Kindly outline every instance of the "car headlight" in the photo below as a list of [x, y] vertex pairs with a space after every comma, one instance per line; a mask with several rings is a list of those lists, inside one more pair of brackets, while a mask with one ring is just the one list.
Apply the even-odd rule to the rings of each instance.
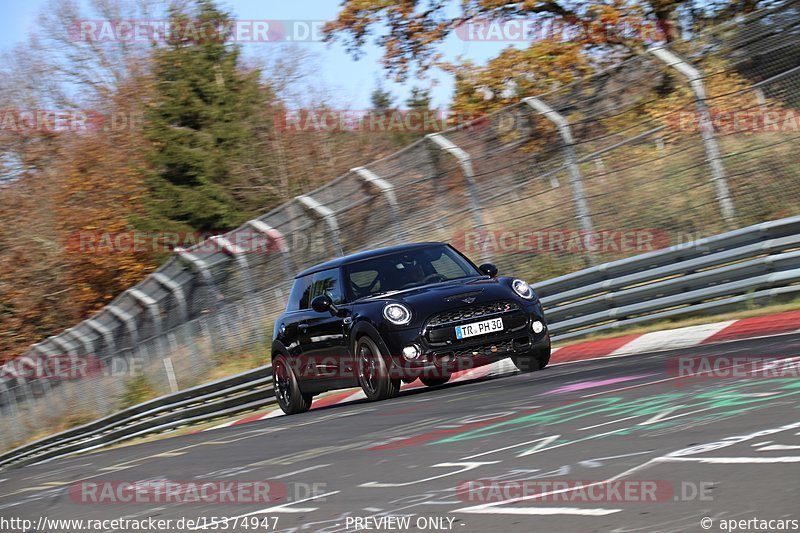
[[519, 279], [515, 279], [512, 283], [512, 289], [521, 297], [529, 300], [534, 298], [534, 292], [532, 288], [524, 281]]
[[393, 324], [398, 325], [404, 325], [409, 323], [411, 319], [411, 310], [406, 306], [399, 303], [388, 303], [383, 310], [383, 314], [386, 319]]

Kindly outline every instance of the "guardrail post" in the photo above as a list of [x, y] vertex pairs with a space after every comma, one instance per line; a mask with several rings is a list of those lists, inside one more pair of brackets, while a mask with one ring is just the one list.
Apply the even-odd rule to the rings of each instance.
[[334, 245], [337, 254], [343, 257], [344, 253], [340, 238], [340, 233], [337, 219], [334, 212], [329, 208], [307, 195], [301, 195], [296, 197], [303, 207], [317, 215], [325, 221], [328, 226]]
[[391, 219], [397, 231], [395, 242], [401, 242], [405, 239], [405, 235], [398, 211], [398, 205], [393, 185], [388, 181], [380, 177], [369, 169], [364, 167], [356, 167], [351, 169], [351, 173], [352, 171], [366, 182], [375, 186], [384, 194], [389, 205]]
[[[577, 216], [582, 230], [585, 234], [584, 240], [593, 239], [594, 231], [590, 213], [583, 189], [582, 178], [574, 146], [574, 140], [569, 123], [566, 118], [540, 99], [533, 97], [523, 98], [528, 105], [555, 125], [564, 143], [563, 150], [566, 164], [570, 177], [570, 183]], [[590, 266], [596, 263], [595, 253], [590, 250], [594, 247], [587, 246], [587, 259]]]
[[707, 98], [702, 73], [695, 67], [673, 52], [663, 47], [656, 47], [648, 50], [663, 62], [676, 70], [687, 78], [695, 95], [695, 103], [698, 113], [700, 131], [704, 144], [721, 214], [726, 223], [731, 228], [734, 224], [735, 210], [730, 194], [708, 107], [706, 102]]
[[282, 259], [284, 274], [288, 279], [292, 279], [295, 273], [293, 265], [288, 251], [284, 234], [263, 221], [258, 219], [254, 219], [247, 222], [247, 225], [276, 243], [278, 249]]
[[[459, 147], [449, 139], [440, 133], [426, 134], [426, 138], [457, 159], [462, 170], [467, 187], [470, 203], [470, 208], [476, 230], [484, 226], [480, 201], [476, 189], [474, 169], [473, 168], [471, 158], [468, 153]], [[492, 255], [489, 249], [482, 245], [482, 260], [491, 260]]]

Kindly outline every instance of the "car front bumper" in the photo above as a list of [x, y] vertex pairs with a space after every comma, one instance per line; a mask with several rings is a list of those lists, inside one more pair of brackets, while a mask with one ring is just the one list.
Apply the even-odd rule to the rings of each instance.
[[[399, 331], [395, 330], [392, 335], [387, 336], [387, 347], [391, 356], [392, 373], [400, 377], [411, 377], [429, 372], [450, 373], [483, 365], [510, 356], [550, 350], [550, 340], [549, 331], [540, 305], [536, 302], [523, 306], [513, 312], [501, 315], [504, 321], [504, 330], [457, 341], [449, 335], [436, 335], [432, 343], [431, 331], [421, 328], [416, 328]], [[420, 355], [412, 360], [403, 356], [403, 348], [413, 345], [419, 349]], [[543, 330], [536, 334], [533, 328], [534, 321], [542, 324]], [[446, 326], [454, 329], [457, 324]]]

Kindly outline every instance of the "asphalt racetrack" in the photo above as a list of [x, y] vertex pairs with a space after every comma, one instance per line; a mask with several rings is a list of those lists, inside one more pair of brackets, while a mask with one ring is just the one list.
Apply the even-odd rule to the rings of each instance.
[[[790, 376], [776, 377], [763, 369], [739, 364], [734, 357], [797, 358], [800, 354], [800, 335], [792, 334], [663, 352], [556, 365], [534, 374], [516, 374], [407, 391], [395, 399], [378, 403], [359, 402], [120, 448], [0, 472], [0, 518], [5, 519], [4, 531], [21, 531], [22, 518], [30, 531], [88, 531], [89, 523], [57, 524], [53, 520], [148, 519], [172, 520], [166, 531], [211, 530], [246, 531], [455, 531], [460, 532], [599, 531], [632, 532], [725, 531], [795, 530], [800, 516], [800, 379]], [[138, 482], [247, 482], [268, 480], [274, 502], [226, 503], [153, 500], [129, 504], [82, 490]], [[684, 362], [713, 362], [715, 373], [698, 378]], [[107, 531], [134, 531], [106, 521]]]

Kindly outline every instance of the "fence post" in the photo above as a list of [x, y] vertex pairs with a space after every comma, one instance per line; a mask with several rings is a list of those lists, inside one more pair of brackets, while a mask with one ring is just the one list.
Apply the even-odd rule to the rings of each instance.
[[131, 337], [131, 343], [133, 347], [139, 342], [138, 328], [134, 317], [126, 311], [113, 304], [109, 304], [107, 308], [110, 313], [127, 327], [128, 330]]
[[[566, 164], [570, 177], [570, 183], [577, 216], [582, 230], [585, 234], [584, 240], [588, 245], [588, 240], [594, 238], [594, 229], [587, 201], [583, 189], [582, 177], [574, 147], [574, 140], [569, 123], [566, 118], [540, 99], [533, 97], [523, 98], [528, 105], [555, 125], [564, 143], [563, 150]], [[587, 246], [587, 260], [590, 267], [596, 263], [596, 258], [591, 246]]]
[[184, 294], [180, 284], [179, 284], [161, 272], [153, 272], [151, 275], [156, 282], [171, 292], [172, 292], [178, 304], [181, 314], [182, 322], [189, 322], [189, 316], [188, 305]]
[[190, 362], [193, 367], [196, 362], [196, 348], [189, 324], [189, 315], [188, 304], [181, 285], [161, 272], [154, 272], [151, 275], [156, 282], [171, 292], [177, 301], [181, 316], [181, 326], [184, 330], [187, 344], [190, 356]]
[[699, 126], [709, 164], [719, 206], [722, 216], [728, 226], [733, 228], [735, 213], [734, 206], [731, 198], [710, 115], [706, 102], [707, 98], [701, 72], [695, 67], [673, 52], [663, 47], [658, 47], [648, 50], [663, 62], [676, 70], [687, 78], [695, 95], [695, 103], [699, 117]]
[[405, 239], [405, 235], [398, 211], [398, 205], [393, 185], [388, 181], [380, 177], [369, 169], [364, 167], [355, 167], [350, 170], [366, 182], [375, 186], [384, 194], [389, 205], [392, 221], [398, 232], [394, 242], [401, 242]]
[[64, 331], [68, 334], [71, 335], [81, 343], [84, 347], [86, 356], [96, 357], [96, 354], [94, 354], [94, 344], [92, 340], [79, 330], [79, 326], [74, 326]]
[[244, 303], [245, 315], [250, 324], [251, 331], [256, 328], [256, 314], [250, 303], [253, 297], [253, 288], [250, 267], [243, 250], [238, 246], [232, 243], [227, 237], [219, 236], [214, 236], [209, 239], [218, 244], [224, 253], [234, 258], [238, 264], [244, 280], [243, 295], [240, 302]]
[[[484, 227], [481, 204], [476, 189], [474, 169], [473, 168], [471, 158], [468, 153], [459, 147], [441, 133], [426, 134], [426, 138], [457, 159], [464, 175], [465, 180], [470, 201], [470, 209], [476, 229]], [[491, 251], [487, 247], [482, 246], [482, 260], [490, 261], [492, 257]]]
[[[221, 296], [223, 297], [219, 291], [206, 262], [197, 257], [189, 251], [181, 249], [176, 249], [177, 257], [193, 265], [199, 270], [201, 275], [213, 292], [216, 299], [212, 307], [215, 312]], [[212, 353], [216, 353], [218, 346], [212, 332], [208, 327], [207, 335], [209, 343], [209, 347]], [[206, 308], [208, 313], [211, 313], [212, 309]]]
[[248, 220], [247, 224], [256, 231], [265, 235], [267, 238], [276, 242], [281, 257], [285, 276], [289, 279], [293, 279], [295, 272], [288, 251], [284, 234], [263, 221], [258, 219]]
[[116, 351], [116, 344], [113, 333], [110, 329], [104, 326], [92, 318], [93, 319], [88, 319], [84, 322], [88, 327], [96, 332], [101, 336], [102, 336], [108, 348], [110, 358], [114, 357]]
[[296, 197], [303, 207], [317, 215], [325, 221], [328, 226], [334, 245], [337, 254], [343, 257], [344, 253], [340, 240], [339, 226], [334, 212], [329, 208], [307, 195], [301, 195]]

